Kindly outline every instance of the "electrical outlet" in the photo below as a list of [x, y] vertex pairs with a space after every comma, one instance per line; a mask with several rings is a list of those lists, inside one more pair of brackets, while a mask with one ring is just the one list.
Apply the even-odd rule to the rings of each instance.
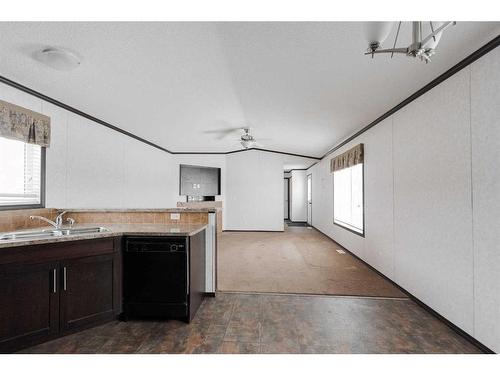
[[182, 214], [178, 213], [171, 213], [170, 215], [170, 219], [173, 220], [180, 220], [180, 215]]

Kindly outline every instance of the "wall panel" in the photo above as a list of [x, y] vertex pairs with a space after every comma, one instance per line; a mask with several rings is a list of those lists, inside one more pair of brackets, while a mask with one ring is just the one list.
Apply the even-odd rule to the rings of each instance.
[[405, 107], [394, 115], [394, 189], [395, 279], [403, 287], [468, 333], [473, 331], [472, 219], [470, 149], [470, 115], [469, 88], [470, 70], [466, 68]]
[[499, 291], [500, 281], [500, 48], [493, 51], [472, 65], [471, 86], [472, 161], [473, 180], [473, 199], [474, 247], [475, 257], [474, 261], [475, 327], [475, 333], [478, 339], [497, 352], [500, 352], [500, 295]]

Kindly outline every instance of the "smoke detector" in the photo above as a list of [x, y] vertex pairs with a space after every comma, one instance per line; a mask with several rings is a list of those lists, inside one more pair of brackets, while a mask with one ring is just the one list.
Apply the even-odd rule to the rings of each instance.
[[75, 69], [80, 66], [82, 58], [74, 52], [70, 51], [66, 49], [53, 47], [48, 47], [38, 51], [34, 54], [34, 58], [38, 61], [56, 70], [63, 71], [70, 71]]

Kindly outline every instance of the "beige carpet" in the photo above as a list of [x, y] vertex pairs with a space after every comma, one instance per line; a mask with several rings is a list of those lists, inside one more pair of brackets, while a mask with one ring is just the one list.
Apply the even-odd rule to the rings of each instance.
[[302, 227], [287, 227], [285, 232], [224, 232], [218, 236], [218, 290], [223, 291], [291, 293], [392, 297], [406, 297], [400, 290], [348, 253], [342, 254], [336, 251], [340, 246], [318, 231]]

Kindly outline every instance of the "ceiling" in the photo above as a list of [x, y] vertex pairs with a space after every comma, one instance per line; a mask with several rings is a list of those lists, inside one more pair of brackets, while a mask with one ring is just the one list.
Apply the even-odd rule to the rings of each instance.
[[[200, 23], [144, 22], [122, 23], [56, 22], [18, 23], [0, 22], [0, 75], [15, 81], [173, 151], [222, 152], [240, 149], [237, 133], [221, 140], [211, 131], [249, 125], [263, 148], [319, 157], [334, 145], [375, 119], [500, 33], [500, 22], [460, 22], [444, 34], [431, 64], [401, 56], [380, 55], [373, 59], [363, 55], [366, 47], [362, 22], [254, 22]], [[72, 72], [57, 71], [43, 65], [32, 58], [34, 52], [46, 46], [66, 47], [84, 56], [81, 66]], [[399, 39], [402, 45], [409, 44], [410, 25], [403, 24]], [[394, 30], [383, 47], [390, 47], [394, 38]]]

